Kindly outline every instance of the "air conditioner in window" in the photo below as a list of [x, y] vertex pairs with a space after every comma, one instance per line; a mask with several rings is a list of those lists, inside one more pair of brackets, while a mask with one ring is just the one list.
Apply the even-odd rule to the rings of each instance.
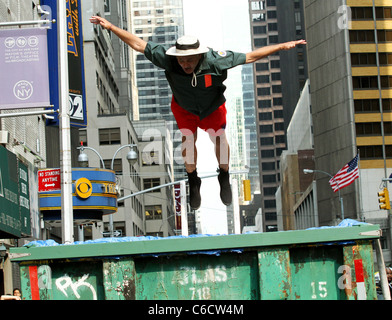
[[1, 131], [0, 129], [0, 144], [8, 144], [9, 142], [9, 132], [7, 131], [3, 131], [5, 130]]

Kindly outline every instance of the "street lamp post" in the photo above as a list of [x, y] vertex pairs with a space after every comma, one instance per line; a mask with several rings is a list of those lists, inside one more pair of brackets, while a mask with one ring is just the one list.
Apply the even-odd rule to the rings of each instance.
[[90, 150], [96, 153], [101, 161], [102, 167], [103, 168], [105, 169], [105, 165], [103, 159], [99, 153], [98, 151], [91, 147], [84, 146], [82, 145], [81, 147], [77, 147], [78, 150], [80, 150], [80, 153], [78, 157], [78, 161], [82, 167], [88, 167], [88, 157], [86, 153], [84, 153], [84, 150]]
[[341, 207], [341, 216], [343, 221], [344, 219], [344, 207], [343, 200], [341, 196], [341, 194], [340, 187], [338, 181], [329, 173], [321, 170], [317, 170], [305, 169], [303, 170], [304, 174], [309, 174], [317, 172], [322, 173], [328, 176], [334, 181], [335, 181], [338, 187], [338, 193], [340, 201]]
[[72, 175], [71, 152], [70, 122], [69, 103], [69, 88], [68, 65], [67, 23], [66, 2], [57, 0], [58, 16], [58, 47], [59, 57], [58, 61], [59, 81], [59, 120], [60, 146], [61, 150], [60, 155], [61, 187], [61, 221], [62, 237], [63, 243], [74, 243], [73, 218], [72, 191]]
[[[122, 146], [118, 149], [117, 150], [112, 158], [111, 162], [111, 166], [110, 168], [113, 172], [114, 170], [114, 161], [116, 156], [119, 151], [127, 147], [131, 148], [126, 157], [129, 163], [132, 164], [136, 162], [138, 158], [137, 152], [133, 149], [138, 146], [135, 144], [128, 144]], [[98, 151], [91, 147], [83, 146], [83, 145], [79, 147], [76, 149], [80, 150], [80, 153], [78, 157], [78, 162], [84, 167], [88, 167], [88, 157], [86, 153], [84, 153], [84, 150], [90, 150], [96, 153], [100, 159], [102, 166], [103, 170], [105, 167], [104, 161], [102, 157], [99, 153]], [[113, 237], [114, 231], [113, 224], [114, 226], [113, 220], [113, 216], [111, 213], [109, 216], [109, 231], [110, 237]]]

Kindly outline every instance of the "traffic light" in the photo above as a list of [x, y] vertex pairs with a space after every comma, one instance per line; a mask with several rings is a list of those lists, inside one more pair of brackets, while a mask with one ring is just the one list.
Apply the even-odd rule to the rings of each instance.
[[250, 180], [245, 180], [243, 181], [244, 193], [244, 201], [251, 201], [251, 187]]
[[379, 192], [378, 195], [380, 197], [382, 197], [378, 200], [380, 204], [379, 207], [382, 210], [389, 210], [391, 209], [389, 196], [389, 192], [387, 188], [384, 188], [383, 191]]

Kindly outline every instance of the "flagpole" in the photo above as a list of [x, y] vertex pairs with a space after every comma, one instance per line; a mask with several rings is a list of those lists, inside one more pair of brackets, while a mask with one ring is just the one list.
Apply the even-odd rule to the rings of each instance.
[[335, 178], [335, 177], [328, 173], [320, 170], [315, 170], [313, 171], [318, 171], [328, 175], [337, 185], [338, 190], [338, 194], [341, 206], [341, 217], [343, 221], [344, 219], [344, 209], [343, 198], [341, 196], [341, 190], [340, 186], [338, 182]]
[[337, 184], [339, 193], [339, 197], [341, 205], [341, 216], [342, 220], [346, 219], [344, 217], [344, 211], [343, 198], [341, 196], [341, 192], [339, 184], [334, 178], [332, 178]]

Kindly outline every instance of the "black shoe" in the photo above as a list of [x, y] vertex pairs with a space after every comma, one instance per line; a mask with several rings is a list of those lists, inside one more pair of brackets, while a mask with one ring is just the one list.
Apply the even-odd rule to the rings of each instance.
[[186, 173], [188, 174], [188, 178], [190, 193], [190, 203], [191, 209], [196, 210], [200, 209], [201, 203], [200, 189], [201, 183], [201, 179], [197, 176], [197, 172], [195, 169], [195, 171], [191, 173]]
[[227, 172], [221, 169], [218, 169], [218, 174], [219, 172], [218, 179], [221, 188], [220, 192], [220, 196], [222, 201], [224, 205], [228, 206], [231, 205], [232, 201], [232, 195], [231, 186], [229, 180], [229, 174], [228, 170]]

